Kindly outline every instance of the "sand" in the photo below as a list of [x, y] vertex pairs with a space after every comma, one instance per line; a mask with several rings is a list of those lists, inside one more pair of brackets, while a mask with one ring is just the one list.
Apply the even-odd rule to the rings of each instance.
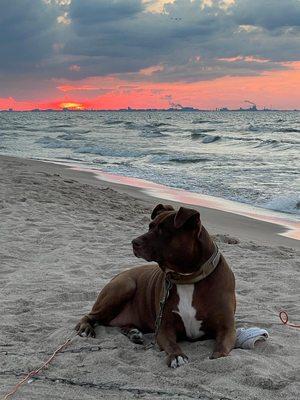
[[[55, 349], [74, 333], [72, 329], [80, 317], [89, 311], [99, 291], [112, 276], [126, 268], [139, 265], [140, 261], [133, 256], [130, 241], [147, 229], [150, 211], [157, 202], [154, 198], [136, 198], [134, 189], [130, 194], [95, 179], [91, 174], [79, 173], [58, 165], [0, 156], [0, 257], [1, 261], [0, 274], [1, 319], [0, 342], [0, 398], [22, 378], [23, 373], [40, 366]], [[253, 350], [234, 349], [229, 357], [216, 360], [208, 360], [214, 342], [208, 341], [182, 344], [183, 351], [190, 357], [189, 363], [175, 370], [169, 369], [165, 363], [165, 354], [153, 348], [146, 349], [132, 343], [115, 328], [98, 327], [96, 339], [76, 337], [71, 344], [33, 383], [24, 385], [13, 398], [18, 399], [137, 399], [297, 399], [300, 391], [300, 330], [282, 325], [277, 313], [285, 308], [294, 322], [300, 322], [299, 301], [299, 242], [278, 235], [278, 226], [218, 211], [201, 209], [202, 222], [211, 233], [235, 273], [237, 284], [237, 326], [259, 326], [269, 330], [270, 339]]]

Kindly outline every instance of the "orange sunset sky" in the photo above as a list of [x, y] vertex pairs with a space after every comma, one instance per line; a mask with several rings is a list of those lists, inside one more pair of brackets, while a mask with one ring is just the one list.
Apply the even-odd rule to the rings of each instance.
[[246, 107], [245, 100], [253, 101], [260, 108], [300, 109], [300, 0], [276, 0], [176, 0], [161, 1], [141, 0], [24, 0], [16, 1], [2, 0], [0, 6], [0, 109], [30, 110], [36, 108], [112, 109], [125, 108], [167, 108], [177, 104], [205, 109], [213, 109], [226, 106], [231, 108]]

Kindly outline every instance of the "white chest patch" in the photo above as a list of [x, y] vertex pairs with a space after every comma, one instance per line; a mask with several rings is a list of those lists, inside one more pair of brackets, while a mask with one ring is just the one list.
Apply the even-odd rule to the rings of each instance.
[[200, 330], [202, 321], [196, 319], [196, 309], [192, 305], [193, 296], [194, 290], [194, 284], [190, 284], [182, 285], [176, 284], [177, 292], [179, 297], [178, 310], [174, 311], [173, 312], [178, 314], [181, 318], [183, 322], [185, 329], [187, 337], [194, 339], [198, 338], [204, 335], [204, 332]]

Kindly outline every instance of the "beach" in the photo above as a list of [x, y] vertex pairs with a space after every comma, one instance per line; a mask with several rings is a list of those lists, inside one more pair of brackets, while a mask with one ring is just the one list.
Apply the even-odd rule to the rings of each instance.
[[[132, 253], [131, 240], [147, 230], [151, 211], [160, 200], [132, 188], [102, 181], [89, 172], [77, 171], [61, 165], [19, 158], [0, 156], [0, 214], [1, 218], [0, 237], [1, 266], [0, 273], [1, 296], [0, 365], [0, 395], [1, 399], [28, 371], [37, 368], [68, 338], [74, 335], [73, 329], [80, 317], [89, 311], [101, 289], [111, 278], [124, 269], [142, 264]], [[278, 318], [279, 311], [285, 309], [294, 323], [300, 322], [299, 303], [299, 263], [300, 241], [278, 235], [285, 230], [280, 226], [231, 213], [197, 206], [200, 211], [202, 222], [213, 237], [236, 276], [237, 305], [236, 320], [237, 327], [260, 327], [268, 330], [270, 338], [252, 350], [234, 349], [228, 357], [216, 360], [208, 360], [213, 347], [213, 341], [182, 343], [182, 349], [189, 357], [189, 363], [175, 370], [170, 369], [166, 366], [164, 353], [132, 343], [115, 328], [96, 327], [96, 339], [76, 337], [68, 348], [29, 384], [25, 384], [12, 398], [19, 399], [167, 399], [297, 399], [300, 391], [300, 360], [299, 329], [284, 326]]]

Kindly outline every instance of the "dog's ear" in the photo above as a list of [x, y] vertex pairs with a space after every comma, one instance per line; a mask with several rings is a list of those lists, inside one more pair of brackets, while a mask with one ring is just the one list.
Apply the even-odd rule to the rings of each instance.
[[194, 224], [194, 226], [201, 226], [200, 217], [200, 213], [196, 210], [188, 208], [182, 207], [181, 206], [175, 216], [174, 222], [174, 226], [176, 229], [180, 228], [189, 222]]
[[174, 211], [174, 209], [171, 205], [167, 205], [159, 204], [153, 209], [151, 216], [152, 221], [158, 214], [159, 214], [164, 211]]

